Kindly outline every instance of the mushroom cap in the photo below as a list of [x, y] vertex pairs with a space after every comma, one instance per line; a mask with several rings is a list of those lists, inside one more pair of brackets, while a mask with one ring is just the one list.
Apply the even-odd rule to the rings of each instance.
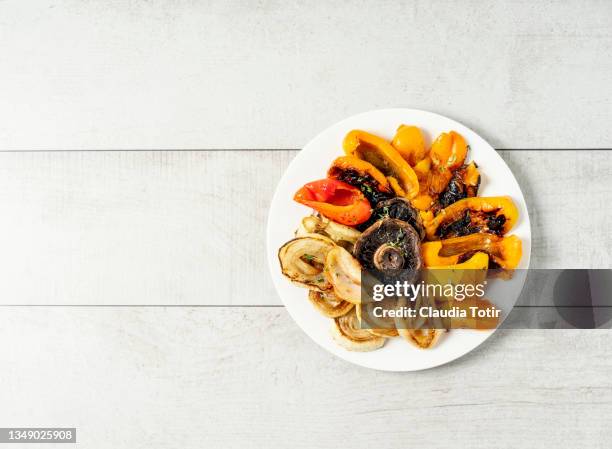
[[396, 197], [394, 198], [380, 202], [373, 210], [371, 217], [368, 221], [359, 226], [360, 229], [365, 229], [369, 227], [374, 223], [383, 218], [387, 217], [400, 220], [409, 223], [414, 229], [422, 241], [425, 235], [425, 230], [419, 213], [416, 208], [413, 207], [409, 200], [401, 197]]
[[355, 256], [364, 269], [373, 271], [375, 276], [384, 282], [406, 281], [413, 282], [417, 279], [420, 269], [424, 266], [420, 250], [420, 238], [412, 225], [405, 221], [387, 217], [378, 221], [365, 230], [356, 243], [354, 250]]

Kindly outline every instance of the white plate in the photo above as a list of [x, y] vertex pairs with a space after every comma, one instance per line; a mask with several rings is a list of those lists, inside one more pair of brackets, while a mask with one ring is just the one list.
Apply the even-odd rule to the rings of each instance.
[[523, 255], [519, 268], [529, 268], [531, 235], [528, 213], [521, 189], [509, 168], [493, 148], [472, 130], [453, 120], [430, 112], [410, 109], [386, 109], [363, 113], [346, 119], [326, 129], [305, 146], [290, 164], [279, 184], [272, 200], [267, 227], [267, 250], [270, 269], [276, 289], [289, 313], [301, 328], [317, 343], [332, 353], [348, 361], [369, 368], [390, 371], [414, 371], [435, 367], [456, 359], [471, 351], [492, 335], [493, 331], [453, 330], [446, 334], [435, 348], [427, 350], [419, 350], [400, 338], [391, 339], [380, 350], [364, 353], [346, 351], [334, 342], [330, 334], [331, 321], [318, 313], [307, 299], [307, 291], [292, 284], [281, 274], [277, 254], [279, 247], [292, 237], [302, 217], [311, 213], [310, 209], [293, 201], [293, 194], [307, 182], [325, 178], [327, 170], [335, 158], [343, 154], [342, 147], [343, 138], [351, 129], [361, 129], [391, 140], [399, 124], [417, 125], [423, 131], [429, 144], [441, 132], [455, 130], [464, 136], [471, 148], [468, 158], [477, 162], [482, 178], [479, 196], [509, 195], [514, 200], [520, 215], [518, 222], [511, 232], [521, 238], [523, 245]]

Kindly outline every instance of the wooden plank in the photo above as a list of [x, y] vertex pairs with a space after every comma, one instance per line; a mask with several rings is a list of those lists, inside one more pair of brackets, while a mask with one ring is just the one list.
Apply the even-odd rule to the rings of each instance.
[[[294, 155], [295, 151], [149, 152], [92, 152], [0, 153], [0, 202], [2, 206], [0, 266], [3, 277], [0, 287], [0, 304], [280, 304], [272, 286], [265, 258], [265, 229], [269, 202], [279, 178]], [[527, 199], [532, 225], [532, 268], [605, 268], [612, 266], [612, 232], [609, 227], [612, 215], [608, 202], [612, 187], [612, 151], [517, 151], [501, 153], [517, 177]]]
[[36, 424], [78, 427], [78, 442], [86, 448], [153, 448], [172, 447], [275, 448], [279, 447], [316, 448], [427, 447], [516, 448], [518, 442], [531, 448], [570, 447], [610, 447], [612, 440], [609, 418], [612, 408], [612, 359], [601, 355], [612, 343], [612, 334], [607, 331], [500, 331], [476, 351], [451, 364], [423, 372], [402, 374], [378, 372], [350, 365], [320, 349], [297, 328], [282, 308], [169, 308], [2, 308], [0, 315], [0, 359], [3, 363], [0, 416], [2, 423]]
[[106, 149], [299, 148], [322, 129], [350, 115], [373, 109], [401, 106], [435, 111], [466, 123], [499, 148], [579, 148], [612, 147], [608, 126], [612, 107], [612, 3], [602, 0], [557, 2], [417, 1], [407, 4], [390, 0], [367, 3], [346, 0], [321, 4], [314, 2], [203, 2], [160, 0], [136, 2], [41, 0], [34, 5], [17, 0], [0, 1], [0, 125], [0, 149]]

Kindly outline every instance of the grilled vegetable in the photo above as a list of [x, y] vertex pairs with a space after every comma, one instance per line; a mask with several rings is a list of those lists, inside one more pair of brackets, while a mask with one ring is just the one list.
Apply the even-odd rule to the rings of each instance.
[[354, 304], [338, 298], [331, 292], [323, 292], [312, 290], [310, 290], [308, 296], [309, 300], [318, 311], [323, 315], [330, 318], [336, 318], [346, 314], [354, 307]]
[[393, 318], [376, 316], [375, 308], [381, 308], [384, 310], [389, 310], [394, 309], [397, 305], [397, 301], [393, 298], [386, 298], [381, 301], [362, 303], [356, 306], [356, 312], [362, 328], [366, 328], [373, 334], [379, 336], [388, 338], [398, 336], [398, 332], [395, 326], [395, 321]]
[[392, 141], [392, 145], [411, 166], [414, 166], [425, 157], [426, 151], [425, 142], [421, 131], [417, 126], [400, 125]]
[[385, 282], [392, 282], [398, 280], [411, 282], [415, 280], [423, 264], [419, 246], [420, 242], [419, 235], [409, 223], [391, 218], [383, 218], [364, 231], [355, 245], [354, 253], [356, 258], [365, 269], [373, 270], [375, 275]]
[[461, 236], [481, 232], [503, 235], [511, 229], [518, 219], [518, 210], [510, 197], [476, 197], [463, 199], [443, 209], [432, 219], [425, 222], [425, 226], [428, 239], [447, 238]]
[[419, 186], [418, 179], [414, 171], [408, 163], [390, 143], [379, 137], [364, 131], [357, 130], [353, 130], [346, 135], [343, 144], [345, 154], [364, 160], [372, 164], [386, 176], [395, 179], [404, 195], [409, 198], [415, 197], [419, 191]]
[[409, 223], [417, 233], [422, 240], [425, 235], [425, 230], [419, 213], [408, 200], [400, 197], [397, 197], [380, 203], [373, 209], [372, 214], [369, 220], [358, 227], [359, 229], [364, 230], [379, 220], [387, 217], [397, 219]]
[[338, 244], [351, 252], [354, 244], [362, 233], [351, 227], [340, 224], [330, 220], [322, 216], [315, 215], [311, 215], [303, 218], [296, 233], [296, 237], [305, 236], [311, 234], [319, 234], [328, 237]]
[[278, 255], [281, 267], [282, 273], [294, 283], [300, 286], [315, 290], [324, 291], [330, 290], [333, 287], [323, 274], [325, 262], [328, 252], [334, 248], [335, 244], [329, 239], [325, 237], [317, 235], [312, 235], [305, 237], [299, 237], [291, 240], [284, 244], [279, 250]]
[[462, 255], [470, 254], [476, 251], [486, 252], [491, 258], [494, 264], [504, 269], [510, 270], [515, 269], [518, 265], [522, 256], [522, 242], [517, 236], [513, 235], [506, 237], [500, 237], [496, 235], [485, 233], [478, 233], [444, 240], [434, 243], [439, 243], [439, 248], [438, 257], [447, 259], [454, 258], [458, 258]]
[[354, 309], [345, 315], [335, 319], [332, 328], [332, 335], [335, 341], [347, 350], [364, 352], [378, 349], [385, 344], [386, 339], [382, 337], [374, 335], [366, 329], [361, 329]]
[[429, 192], [434, 196], [440, 193], [445, 189], [452, 178], [453, 174], [452, 172], [463, 164], [467, 154], [468, 147], [464, 138], [458, 132], [452, 131], [449, 133], [443, 133], [433, 142], [430, 152], [433, 167], [430, 174], [429, 187]]
[[440, 194], [434, 207], [434, 213], [462, 199], [477, 196], [478, 190], [480, 183], [480, 175], [478, 171], [477, 166], [473, 161], [468, 165], [464, 165], [455, 170], [450, 181], [444, 191]]
[[398, 326], [398, 334], [414, 346], [420, 349], [427, 349], [436, 345], [443, 334], [446, 331], [442, 329], [430, 329], [426, 328], [422, 329], [416, 329], [402, 328]]
[[447, 265], [433, 266], [428, 268], [431, 270], [487, 270], [489, 263], [489, 257], [486, 253], [482, 252], [477, 252], [464, 262]]
[[336, 159], [328, 171], [328, 178], [335, 179], [344, 182], [361, 190], [370, 203], [373, 208], [378, 202], [386, 200], [395, 196], [386, 177], [378, 169], [368, 162], [355, 157], [347, 156], [343, 156]]
[[324, 216], [343, 225], [355, 226], [368, 220], [371, 214], [371, 210], [370, 203], [359, 189], [343, 182], [332, 179], [321, 179], [307, 184], [295, 193], [294, 200], [297, 202], [308, 206], [319, 212]]
[[441, 257], [439, 253], [442, 247], [442, 240], [437, 241], [425, 242], [421, 244], [421, 252], [423, 259], [425, 267], [429, 268], [430, 267], [452, 265], [457, 264], [459, 260], [460, 255], [443, 256]]
[[356, 304], [361, 303], [361, 267], [358, 262], [348, 251], [341, 247], [337, 246], [328, 252], [325, 261], [324, 268], [324, 272], [327, 279], [332, 286], [335, 296], [343, 300]]

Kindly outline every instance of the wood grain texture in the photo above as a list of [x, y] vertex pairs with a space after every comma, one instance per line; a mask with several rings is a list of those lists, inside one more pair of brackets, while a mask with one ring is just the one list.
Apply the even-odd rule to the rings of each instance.
[[490, 448], [610, 447], [612, 440], [609, 417], [612, 412], [612, 360], [604, 355], [612, 342], [610, 331], [499, 331], [476, 351], [448, 365], [417, 373], [383, 373], [353, 366], [321, 350], [298, 329], [283, 308], [159, 308], [2, 308], [0, 315], [0, 357], [2, 361], [0, 422], [12, 425], [77, 426], [79, 445], [88, 448], [264, 448], [289, 447], [302, 448], [371, 447]]
[[162, 0], [121, 2], [102, 0], [40, 0], [34, 4], [17, 0], [0, 1], [0, 149], [108, 149], [299, 148], [322, 129], [347, 116], [372, 109], [403, 106], [431, 110], [464, 122], [499, 148], [577, 148], [612, 147], [608, 128], [612, 107], [612, 3], [606, 0], [538, 1], [397, 1], [276, 2]]
[[[0, 304], [182, 304], [253, 305], [280, 304], [271, 282], [265, 257], [265, 231], [269, 202], [279, 178], [296, 151], [149, 152], [90, 152], [0, 153], [0, 203], [3, 207], [0, 240], [0, 267], [5, 276], [0, 286]], [[609, 227], [612, 217], [609, 201], [612, 183], [612, 151], [585, 152], [579, 151], [505, 151], [501, 154], [515, 174], [525, 194], [532, 223], [532, 268], [612, 268], [612, 232]]]

